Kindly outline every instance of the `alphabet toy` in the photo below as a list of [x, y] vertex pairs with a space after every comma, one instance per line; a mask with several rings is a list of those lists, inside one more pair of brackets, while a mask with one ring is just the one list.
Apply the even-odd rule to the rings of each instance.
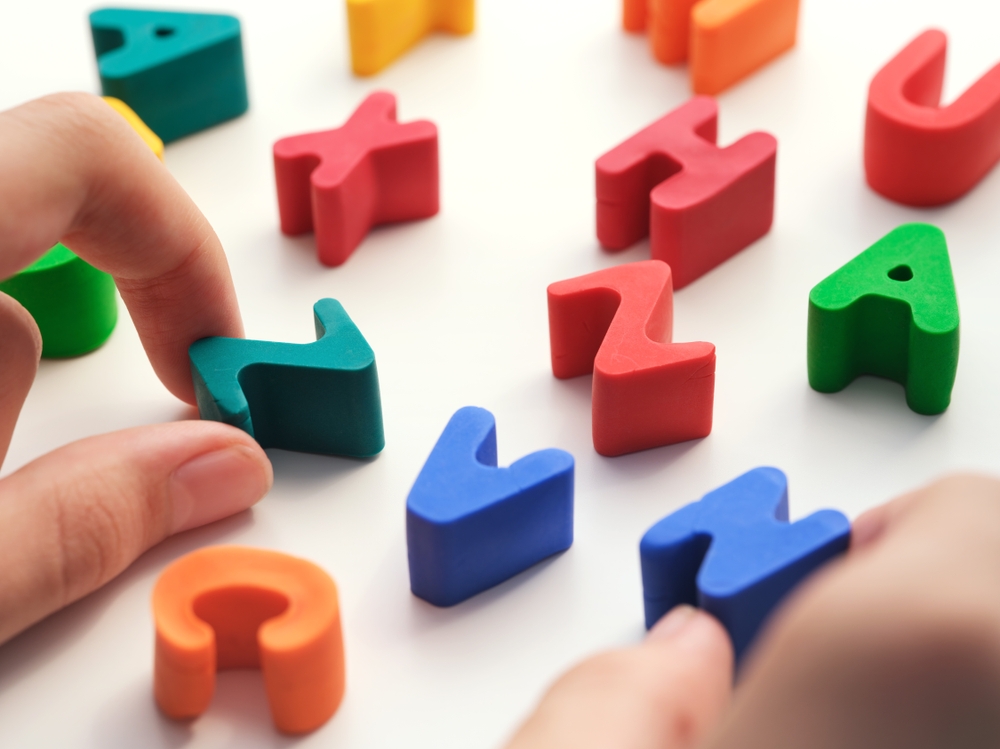
[[358, 75], [372, 75], [384, 69], [430, 33], [438, 31], [461, 35], [468, 35], [474, 30], [475, 12], [475, 0], [346, 0], [353, 72]]
[[0, 291], [13, 297], [31, 314], [39, 328], [43, 343], [42, 356], [46, 358], [59, 358], [79, 356], [99, 348], [110, 336], [117, 323], [117, 304], [115, 283], [111, 276], [87, 263], [62, 244], [57, 244], [32, 265], [0, 283]]
[[768, 133], [754, 132], [722, 150], [716, 146], [718, 113], [716, 101], [707, 97], [695, 97], [599, 158], [596, 164], [597, 236], [602, 246], [611, 251], [623, 250], [649, 234], [652, 258], [667, 262], [673, 271], [675, 288], [681, 289], [766, 234], [773, 221], [777, 141]]
[[672, 292], [670, 267], [657, 260], [621, 265], [548, 286], [549, 321], [553, 375], [563, 380], [593, 372], [593, 438], [596, 451], [608, 457], [708, 436], [712, 427], [716, 350], [711, 343], [672, 343]]
[[657, 60], [665, 64], [674, 64], [689, 60], [692, 87], [695, 93], [715, 95], [738, 82], [795, 45], [800, 0], [653, 0], [623, 0], [623, 26], [627, 31], [640, 32], [648, 29], [652, 51]]
[[374, 225], [425, 218], [435, 215], [439, 209], [438, 140], [436, 126], [427, 120], [400, 124], [396, 121], [396, 99], [392, 93], [377, 92], [368, 96], [341, 128], [284, 138], [275, 143], [273, 150], [281, 229], [286, 235], [296, 235], [315, 230], [319, 260], [325, 265], [336, 266], [344, 263]]
[[104, 8], [91, 13], [90, 21], [103, 94], [123, 100], [166, 143], [242, 115], [248, 108], [239, 19], [226, 15]]
[[104, 100], [124, 118], [159, 159], [163, 162], [164, 146], [162, 140], [143, 122], [129, 106], [122, 101], [113, 97], [104, 97]]
[[646, 628], [650, 628], [668, 611], [678, 604], [697, 605], [715, 616], [728, 631], [739, 659], [744, 653], [769, 615], [788, 593], [819, 567], [848, 549], [851, 523], [840, 511], [822, 510], [794, 523], [788, 523], [787, 477], [779, 469], [763, 467], [752, 470], [654, 524], [641, 540], [640, 548]]
[[175, 561], [162, 573], [154, 588], [152, 602], [156, 628], [154, 694], [161, 711], [173, 719], [189, 719], [201, 715], [208, 707], [214, 691], [216, 670], [235, 668], [257, 668], [261, 670], [274, 723], [279, 730], [293, 735], [311, 731], [322, 725], [337, 711], [345, 689], [344, 656], [337, 587], [326, 572], [308, 561], [271, 551], [235, 546], [202, 548]]
[[232, 424], [252, 435], [264, 447], [275, 447], [289, 450], [355, 457], [371, 457], [382, 450], [384, 442], [380, 395], [374, 353], [340, 304], [334, 299], [321, 299], [314, 306], [317, 341], [311, 344], [291, 344], [218, 337], [201, 339], [192, 344], [189, 351], [196, 396], [201, 418]]
[[407, 536], [411, 591], [417, 596], [437, 606], [451, 606], [500, 583], [544, 559], [570, 547], [573, 539], [573, 497], [574, 459], [569, 453], [555, 449], [540, 450], [524, 457], [507, 468], [498, 468], [495, 420], [488, 410], [466, 406], [454, 414], [427, 460], [407, 498]]
[[860, 375], [869, 374], [891, 379], [905, 386], [907, 403], [914, 412], [931, 415], [943, 412], [949, 405], [958, 364], [959, 346], [959, 312], [945, 236], [938, 228], [924, 224], [901, 225], [814, 287], [809, 296], [808, 340], [808, 369], [810, 385], [819, 392], [838, 392]]
[[935, 206], [958, 199], [970, 190], [991, 170], [1000, 158], [1000, 65], [995, 66], [948, 107], [940, 107], [948, 39], [942, 31], [929, 30], [918, 36], [888, 63], [873, 79], [869, 91], [865, 135], [865, 166], [867, 181], [873, 189], [889, 199], [912, 206]]

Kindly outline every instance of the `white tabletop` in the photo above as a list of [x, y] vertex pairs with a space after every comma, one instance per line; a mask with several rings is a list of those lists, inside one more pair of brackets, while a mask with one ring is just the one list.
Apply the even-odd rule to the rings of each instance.
[[[861, 158], [866, 90], [872, 75], [918, 32], [936, 25], [951, 35], [946, 91], [948, 101], [999, 60], [1000, 4], [980, 0], [804, 0], [798, 48], [720, 97], [720, 142], [726, 144], [757, 128], [773, 133], [779, 142], [776, 220], [771, 234], [676, 295], [675, 341], [710, 340], [718, 349], [714, 432], [707, 439], [611, 459], [596, 455], [590, 437], [590, 380], [555, 381], [549, 368], [546, 284], [650, 255], [647, 241], [619, 255], [600, 251], [595, 238], [593, 167], [596, 157], [689, 98], [686, 70], [654, 63], [644, 38], [620, 31], [618, 0], [480, 0], [476, 33], [467, 38], [433, 37], [377, 77], [359, 80], [350, 73], [342, 0], [158, 1], [151, 6], [230, 11], [242, 18], [251, 108], [245, 117], [167, 146], [166, 164], [213, 223], [227, 250], [250, 337], [302, 343], [313, 339], [312, 303], [328, 295], [341, 301], [377, 354], [385, 418], [386, 449], [370, 462], [273, 451], [275, 489], [251, 512], [172, 539], [145, 555], [116, 581], [0, 648], [0, 746], [113, 749], [302, 747], [484, 749], [499, 746], [555, 675], [588, 653], [639, 639], [643, 631], [637, 541], [654, 521], [750, 468], [773, 464], [789, 474], [793, 517], [831, 506], [852, 515], [948, 470], [997, 468], [1000, 352], [1000, 172], [993, 173], [963, 200], [939, 210], [915, 210], [889, 203], [865, 187]], [[163, 566], [192, 549], [213, 543], [239, 543], [286, 551], [321, 564], [338, 582], [344, 616], [348, 677], [347, 697], [333, 721], [302, 740], [280, 736], [271, 725], [260, 675], [254, 671], [222, 673], [209, 712], [190, 725], [161, 717], [152, 698], [151, 588]], [[409, 593], [404, 530], [405, 495], [449, 416], [465, 404], [487, 407], [497, 418], [501, 464], [543, 447], [561, 447], [577, 457], [576, 540], [570, 551], [452, 609], [435, 609]], [[951, 408], [938, 418], [908, 410], [899, 384], [864, 377], [836, 396], [812, 392], [805, 371], [807, 293], [814, 284], [902, 222], [935, 222], [949, 240], [962, 314], [961, 360]], [[430, 220], [375, 230], [343, 267], [319, 266], [311, 237], [288, 239], [279, 233], [270, 146], [278, 137], [339, 125], [375, 87], [397, 93], [401, 119], [431, 118], [441, 129], [442, 212]], [[125, 312], [105, 347], [78, 360], [44, 362], [14, 437], [5, 473], [70, 440], [120, 428], [194, 416], [155, 379]], [[77, 0], [5, 3], [0, 15], [0, 107], [54, 91], [99, 89], [86, 15], [93, 5]]]

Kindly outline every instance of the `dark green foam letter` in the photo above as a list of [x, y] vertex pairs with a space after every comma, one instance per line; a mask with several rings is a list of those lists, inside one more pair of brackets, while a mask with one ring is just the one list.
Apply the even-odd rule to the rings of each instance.
[[189, 349], [196, 396], [201, 418], [219, 421], [240, 427], [264, 446], [304, 452], [369, 458], [382, 450], [384, 442], [380, 395], [374, 352], [338, 301], [324, 298], [314, 305], [317, 341], [309, 344], [293, 344], [217, 337], [198, 340]]

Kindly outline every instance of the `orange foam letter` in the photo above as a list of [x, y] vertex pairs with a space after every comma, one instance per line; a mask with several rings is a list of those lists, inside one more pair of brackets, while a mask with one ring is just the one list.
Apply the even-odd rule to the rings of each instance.
[[689, 60], [692, 89], [699, 94], [716, 94], [743, 79], [795, 44], [800, 0], [623, 0], [623, 27], [629, 31], [642, 31], [648, 29], [651, 48], [655, 59], [665, 64], [674, 64]]
[[232, 668], [261, 668], [274, 723], [280, 731], [292, 734], [304, 733], [322, 726], [335, 712], [344, 694], [344, 658], [337, 590], [334, 582], [322, 569], [307, 561], [276, 552], [236, 546], [220, 546], [198, 550], [174, 562], [161, 575], [152, 594], [156, 632], [154, 691], [162, 712], [175, 719], [193, 718], [205, 712], [212, 698], [217, 670]]

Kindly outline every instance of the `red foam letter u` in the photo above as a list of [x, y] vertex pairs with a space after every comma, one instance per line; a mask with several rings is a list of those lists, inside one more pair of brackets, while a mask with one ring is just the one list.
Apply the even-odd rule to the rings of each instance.
[[627, 264], [549, 285], [548, 294], [550, 336], [553, 373], [562, 380], [593, 372], [593, 437], [595, 448], [601, 455], [612, 456], [707, 436], [711, 432], [715, 373], [715, 346], [706, 342], [672, 343], [673, 298], [670, 267], [659, 260]]
[[864, 150], [867, 181], [873, 189], [891, 200], [914, 206], [940, 205], [959, 198], [975, 186], [1000, 159], [1000, 65], [995, 66], [948, 107], [939, 107], [946, 61], [947, 38], [940, 30], [929, 30], [917, 37], [889, 62], [873, 79], [869, 89]]
[[765, 132], [751, 133], [724, 150], [716, 146], [718, 113], [716, 101], [708, 97], [695, 97], [599, 158], [596, 164], [597, 237], [604, 248], [621, 251], [650, 234], [652, 258], [667, 262], [674, 273], [674, 288], [684, 287], [767, 233], [773, 220], [777, 140]]

